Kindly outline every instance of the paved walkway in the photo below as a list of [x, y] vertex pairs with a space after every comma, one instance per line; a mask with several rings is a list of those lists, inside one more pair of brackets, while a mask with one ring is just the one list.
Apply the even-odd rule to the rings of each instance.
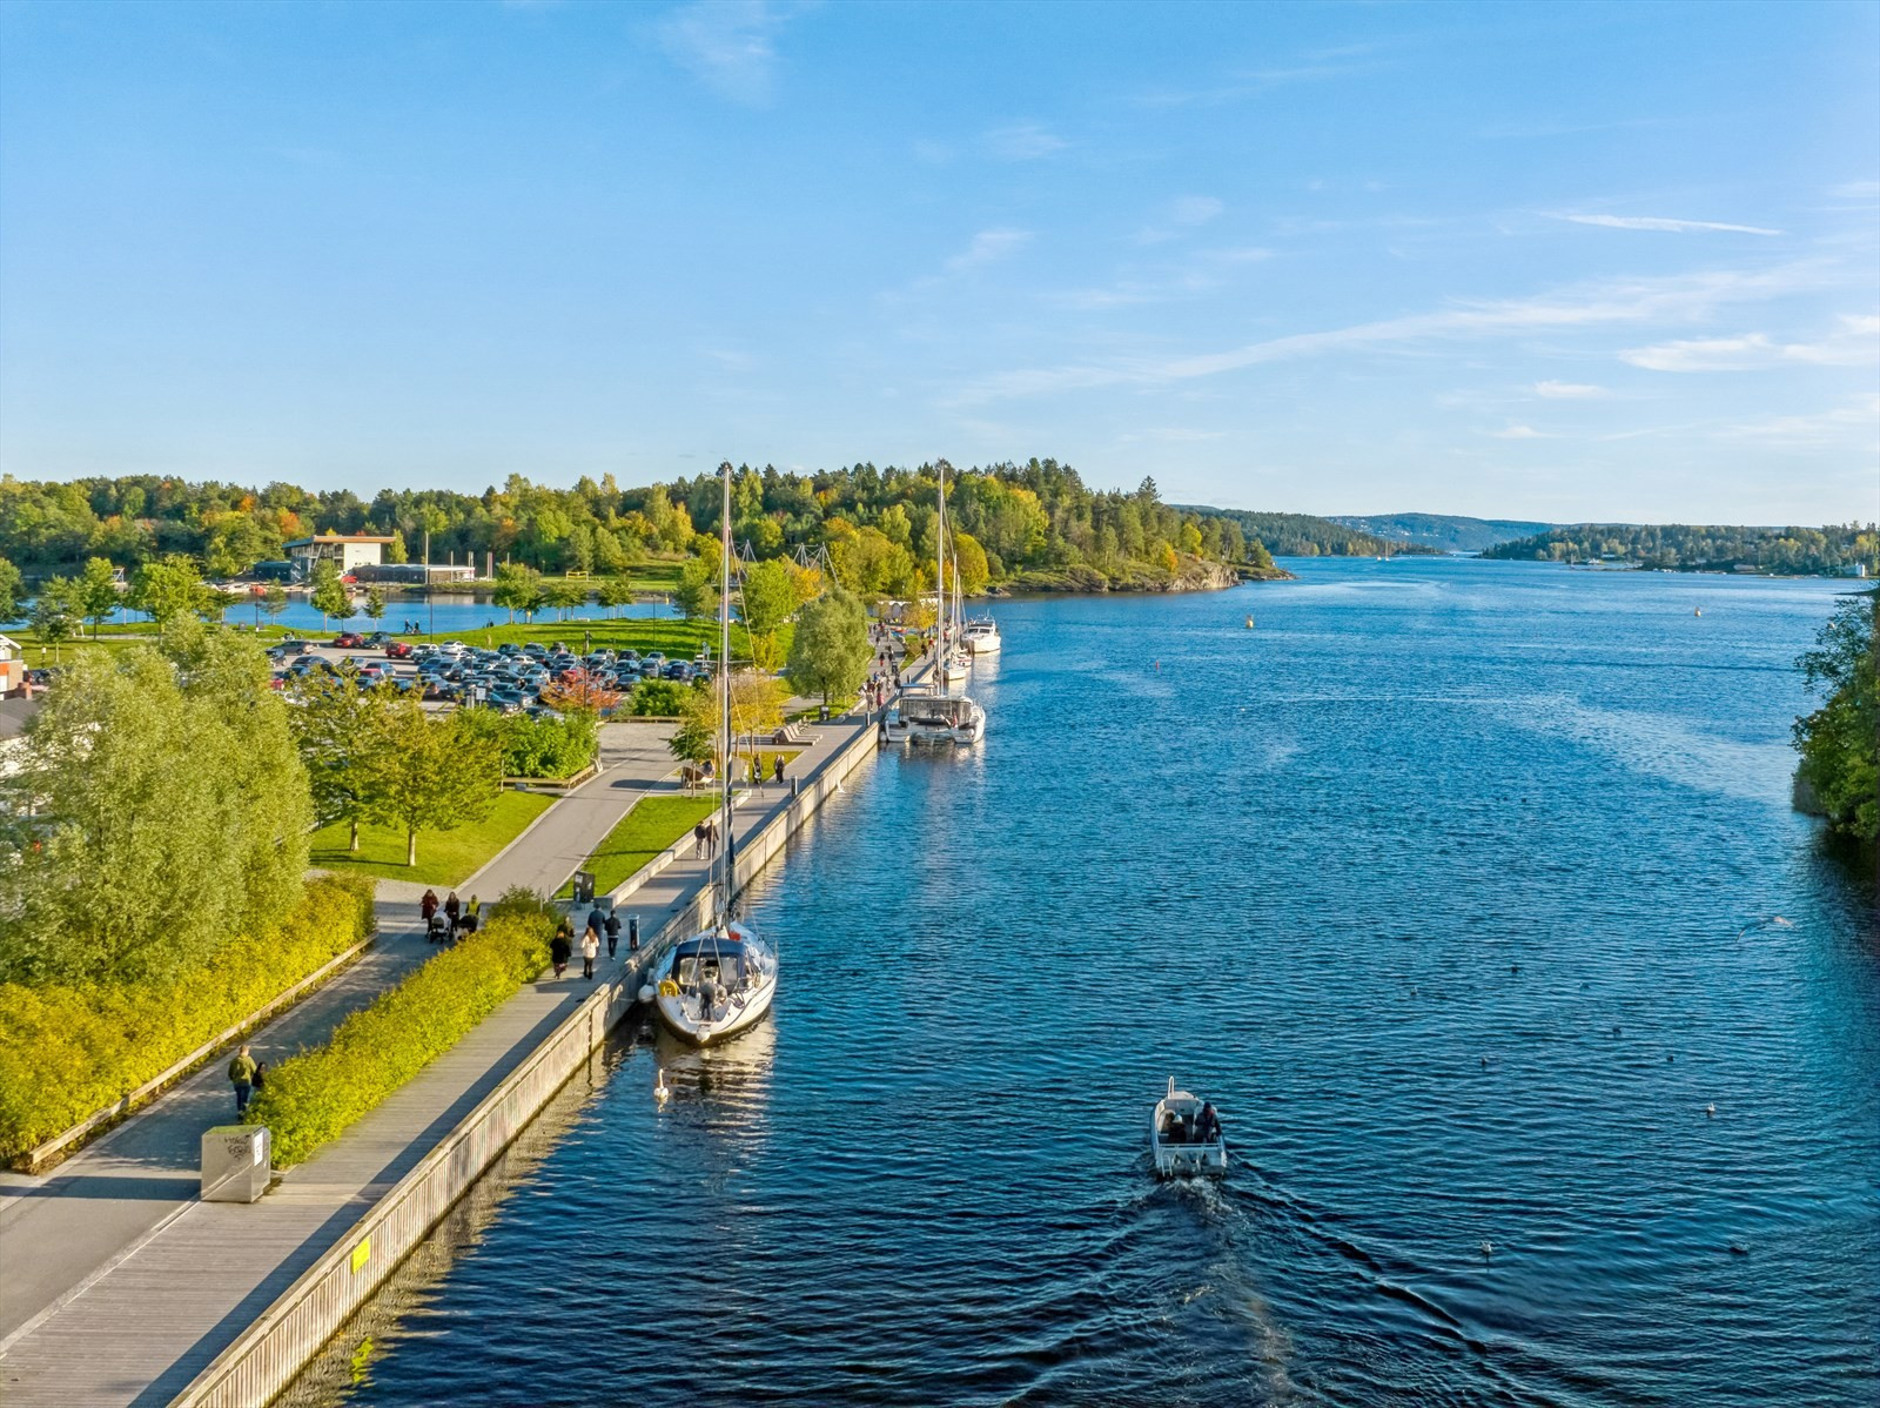
[[[0, 1212], [0, 1290], [8, 1317], [0, 1323], [0, 1400], [10, 1406], [165, 1404], [522, 1060], [545, 1034], [592, 990], [574, 965], [566, 978], [532, 983], [347, 1134], [286, 1174], [272, 1193], [254, 1206], [195, 1202], [198, 1132], [232, 1113], [219, 1063], [61, 1169], [29, 1196], [14, 1192]], [[686, 859], [646, 883], [622, 907], [638, 914], [649, 937], [705, 883], [706, 864]], [[804, 778], [867, 724], [809, 725], [812, 744], [793, 769]], [[736, 834], [746, 837], [785, 804], [787, 794], [773, 787], [736, 812]], [[65, 1256], [59, 1241], [93, 1218], [104, 1204], [114, 1208], [77, 1255]], [[415, 960], [426, 956], [412, 909], [384, 947], [415, 946]], [[539, 874], [549, 873], [572, 838], [557, 831], [543, 838]], [[613, 824], [598, 807], [587, 820], [603, 834]], [[512, 853], [486, 866], [486, 875], [511, 858], [518, 869], [529, 861]], [[479, 875], [475, 882], [487, 899], [498, 891]], [[38, 1269], [42, 1259], [67, 1268], [57, 1275]], [[136, 1133], [139, 1123], [165, 1126], [165, 1133]], [[602, 977], [617, 971], [621, 960], [602, 960]]]
[[[78, 1290], [187, 1208], [196, 1205], [201, 1130], [233, 1120], [232, 1096], [219, 1058], [170, 1090], [137, 1115], [41, 1177], [0, 1170], [0, 1355], [22, 1328]], [[516, 883], [550, 892], [565, 880], [628, 809], [674, 768], [661, 725], [619, 724], [602, 729], [602, 773], [558, 803], [462, 888], [492, 899]], [[379, 938], [353, 966], [249, 1038], [259, 1060], [272, 1062], [326, 1039], [340, 1022], [437, 952], [425, 941], [417, 907], [423, 885], [383, 880], [378, 885]], [[4, 1360], [0, 1360], [0, 1399], [11, 1400]]]

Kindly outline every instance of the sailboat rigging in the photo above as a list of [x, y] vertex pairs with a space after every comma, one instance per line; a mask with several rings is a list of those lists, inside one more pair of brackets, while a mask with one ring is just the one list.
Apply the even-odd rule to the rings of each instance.
[[750, 1027], [765, 1015], [774, 999], [778, 976], [777, 950], [762, 939], [748, 922], [735, 917], [736, 845], [733, 824], [734, 747], [730, 639], [730, 600], [733, 578], [731, 534], [731, 465], [722, 463], [720, 642], [718, 679], [719, 831], [724, 844], [712, 862], [710, 920], [706, 928], [675, 946], [666, 977], [641, 989], [642, 1000], [652, 1002], [663, 1025], [677, 1037], [699, 1046], [713, 1044]]

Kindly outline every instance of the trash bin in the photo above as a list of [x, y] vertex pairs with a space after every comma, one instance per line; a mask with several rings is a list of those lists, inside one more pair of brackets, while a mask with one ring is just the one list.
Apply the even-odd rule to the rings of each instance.
[[240, 1124], [220, 1126], [205, 1131], [201, 1137], [201, 1201], [253, 1203], [266, 1193], [271, 1177], [271, 1135], [266, 1126]]

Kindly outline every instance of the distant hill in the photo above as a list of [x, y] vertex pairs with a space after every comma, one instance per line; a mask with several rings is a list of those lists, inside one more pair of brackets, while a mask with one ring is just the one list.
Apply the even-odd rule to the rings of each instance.
[[1693, 525], [1578, 525], [1556, 528], [1485, 550], [1486, 557], [1516, 560], [1626, 562], [1645, 567], [1674, 570], [1751, 571], [1798, 575], [1851, 575], [1864, 569], [1868, 575], [1880, 575], [1880, 525], [1854, 523], [1820, 528]]
[[1424, 552], [1435, 550], [1402, 538], [1387, 539], [1339, 521], [1309, 515], [1238, 510], [1195, 505], [1173, 506], [1204, 519], [1217, 518], [1233, 521], [1248, 540], [1258, 539], [1273, 556], [1381, 556], [1387, 553]]
[[1439, 551], [1478, 552], [1503, 543], [1544, 533], [1556, 525], [1543, 522], [1485, 520], [1463, 516], [1419, 513], [1402, 513], [1369, 516], [1333, 515], [1331, 521], [1377, 537], [1412, 543]]

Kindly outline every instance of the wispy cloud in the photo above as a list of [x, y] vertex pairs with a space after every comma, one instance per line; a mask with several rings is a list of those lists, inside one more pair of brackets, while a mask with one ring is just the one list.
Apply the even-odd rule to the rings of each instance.
[[1374, 74], [1395, 64], [1395, 60], [1379, 56], [1380, 44], [1367, 44], [1315, 51], [1302, 56], [1298, 62], [1230, 72], [1220, 83], [1188, 88], [1159, 88], [1140, 93], [1133, 100], [1138, 106], [1156, 108], [1222, 105], [1251, 99], [1273, 91], [1303, 84], [1337, 80]]
[[1857, 201], [1880, 201], [1880, 181], [1868, 180], [1859, 180], [1841, 183], [1831, 188], [1828, 194], [1837, 199]]
[[1656, 217], [1566, 213], [1554, 214], [1552, 218], [1585, 225], [1630, 230], [1685, 233], [1690, 232], [1722, 232], [1751, 234], [1761, 236], [1778, 236], [1785, 233], [1778, 229], [1740, 224]]
[[1527, 424], [1511, 424], [1500, 430], [1488, 432], [1493, 438], [1508, 440], [1525, 440], [1553, 438]]
[[1880, 361], [1880, 316], [1842, 317], [1840, 329], [1812, 343], [1778, 343], [1761, 332], [1726, 338], [1676, 340], [1620, 352], [1621, 360], [1647, 370], [1670, 372], [1711, 372], [1756, 370], [1786, 364], [1857, 366]]
[[1867, 432], [1861, 439], [1869, 440], [1880, 431], [1880, 393], [1859, 395], [1840, 407], [1817, 414], [1778, 417], [1761, 421], [1737, 423], [1723, 427], [1718, 433], [1725, 438], [1760, 441], [1765, 443], [1805, 446], [1844, 441], [1861, 432]]
[[1608, 390], [1598, 385], [1570, 383], [1554, 380], [1545, 380], [1535, 384], [1534, 391], [1543, 398], [1569, 400], [1599, 399], [1609, 395]]
[[654, 29], [662, 51], [712, 91], [729, 100], [753, 107], [768, 105], [774, 93], [778, 61], [773, 39], [789, 16], [764, 0], [696, 0], [667, 14]]
[[1027, 122], [991, 129], [982, 134], [982, 142], [987, 151], [996, 158], [1008, 161], [1031, 161], [1049, 157], [1067, 148], [1069, 143], [1038, 124]]
[[993, 263], [1008, 257], [1029, 244], [1033, 237], [1030, 231], [1008, 228], [993, 228], [977, 233], [965, 251], [948, 259], [945, 266], [950, 273], [961, 273]]
[[1149, 357], [1013, 371], [976, 382], [959, 392], [957, 402], [965, 403], [1119, 385], [1169, 383], [1223, 374], [1257, 365], [1354, 350], [1374, 350], [1436, 340], [1482, 339], [1602, 326], [1697, 319], [1725, 305], [1758, 301], [1819, 284], [1822, 272], [1808, 264], [1757, 271], [1720, 270], [1668, 278], [1600, 283], [1535, 298], [1484, 302], [1322, 331], [1271, 338], [1221, 352], [1177, 357]]
[[1186, 196], [1171, 202], [1161, 213], [1157, 223], [1146, 227], [1137, 233], [1137, 242], [1141, 244], [1162, 243], [1176, 238], [1219, 217], [1225, 208], [1223, 201], [1211, 196]]

